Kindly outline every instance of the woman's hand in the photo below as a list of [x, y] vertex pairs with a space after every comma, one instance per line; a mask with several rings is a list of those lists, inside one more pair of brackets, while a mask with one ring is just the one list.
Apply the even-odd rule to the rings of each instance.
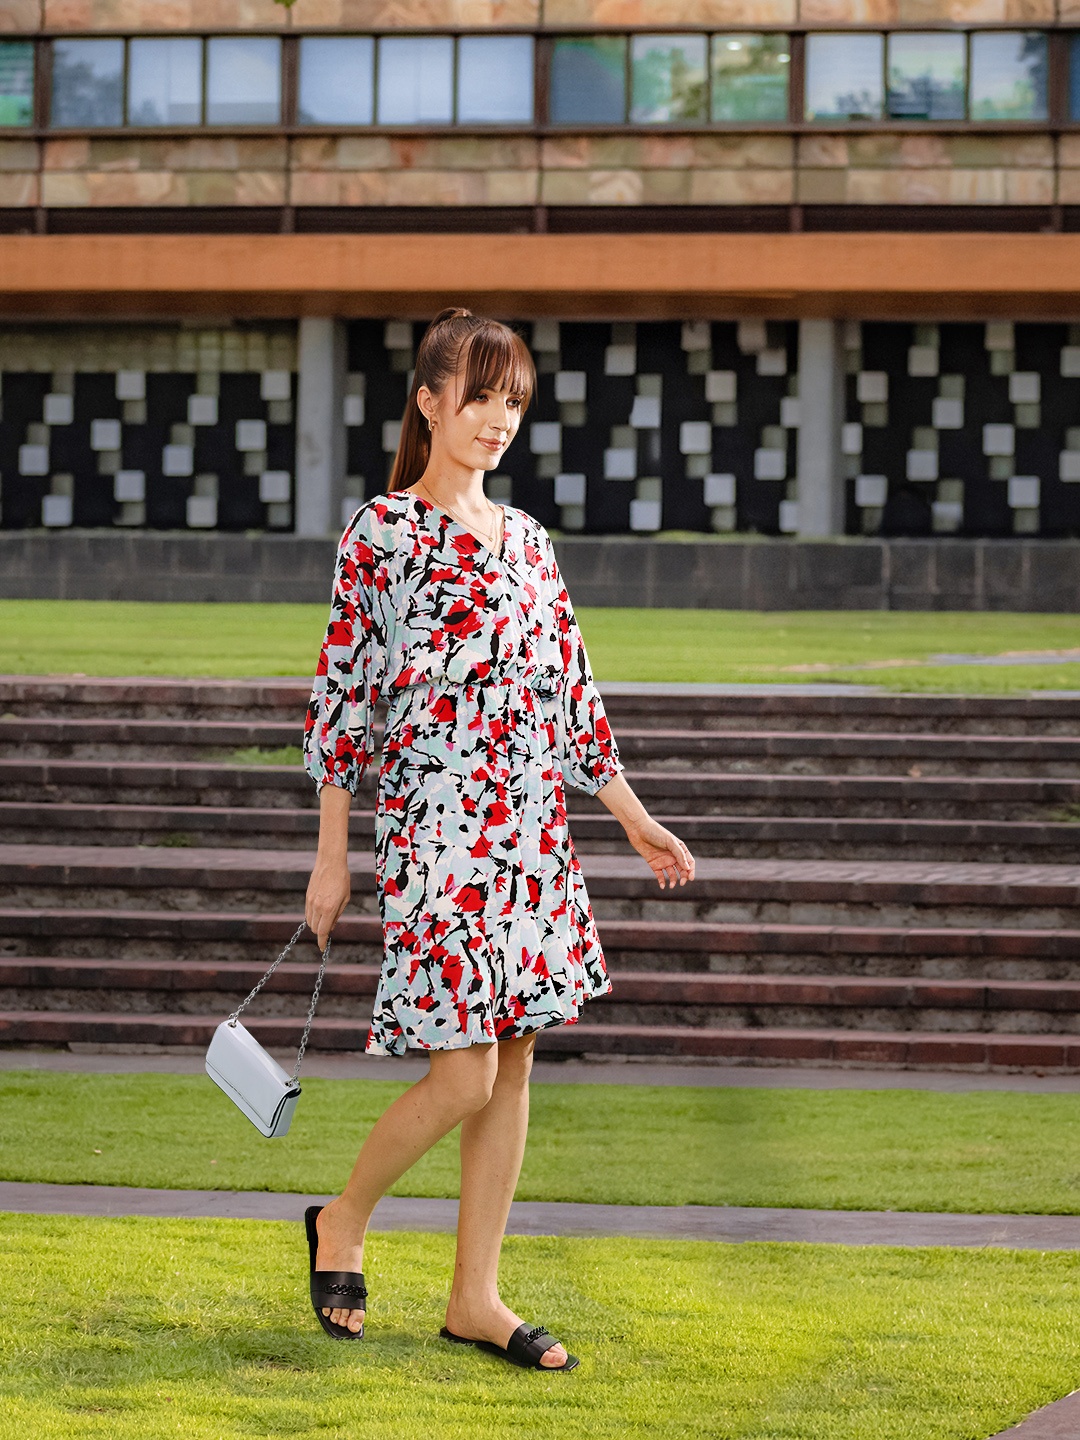
[[630, 844], [645, 858], [656, 875], [661, 889], [668, 885], [683, 884], [693, 879], [695, 871], [694, 858], [684, 844], [671, 832], [650, 817], [643, 821], [625, 828]]
[[308, 886], [306, 897], [305, 919], [310, 929], [316, 933], [320, 950], [324, 950], [331, 931], [349, 902], [351, 894], [351, 880], [347, 862], [343, 859], [326, 860], [320, 856], [316, 860]]

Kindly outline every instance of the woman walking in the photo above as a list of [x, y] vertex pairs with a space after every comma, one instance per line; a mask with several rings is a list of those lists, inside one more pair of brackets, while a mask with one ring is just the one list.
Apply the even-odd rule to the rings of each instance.
[[352, 517], [338, 547], [331, 612], [306, 720], [304, 764], [319, 790], [320, 842], [306, 897], [306, 920], [322, 948], [350, 898], [347, 839], [350, 800], [373, 757], [372, 710], [380, 696], [389, 703], [378, 775], [375, 858], [385, 954], [366, 1049], [373, 1055], [428, 1051], [429, 1073], [391, 1104], [369, 1132], [342, 1196], [308, 1212], [312, 1304], [325, 1332], [341, 1340], [362, 1338], [367, 1296], [362, 1269], [365, 1231], [378, 1199], [436, 1142], [460, 1124], [461, 1182], [455, 1272], [442, 1335], [535, 1368], [570, 1369], [578, 1363], [543, 1327], [526, 1325], [498, 1295], [498, 1257], [526, 1141], [529, 1074], [537, 1030], [578, 1020], [584, 1002], [611, 990], [582, 873], [566, 826], [565, 783], [599, 796], [664, 886], [693, 878], [694, 862], [683, 842], [650, 817], [628, 784], [545, 527], [519, 508], [491, 504], [482, 486], [514, 437], [536, 384], [531, 357], [521, 337], [501, 323], [449, 308], [433, 319], [419, 347], [399, 448], [386, 494], [366, 501]]

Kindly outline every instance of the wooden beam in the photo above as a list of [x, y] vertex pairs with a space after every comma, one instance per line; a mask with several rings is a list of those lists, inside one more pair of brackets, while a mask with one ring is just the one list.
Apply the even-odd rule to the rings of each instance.
[[426, 234], [0, 236], [0, 315], [89, 317], [197, 314], [282, 317], [309, 314], [425, 316], [446, 303], [463, 303], [501, 315], [615, 318], [723, 317], [739, 315], [964, 318], [1080, 317], [1080, 234], [922, 233], [865, 233], [560, 235]]

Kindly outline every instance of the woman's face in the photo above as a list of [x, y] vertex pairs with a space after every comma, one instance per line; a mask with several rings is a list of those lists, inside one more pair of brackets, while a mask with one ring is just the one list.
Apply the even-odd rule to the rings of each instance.
[[[522, 413], [522, 398], [509, 391], [487, 388], [471, 396], [463, 396], [464, 373], [460, 370], [438, 398], [426, 386], [419, 389], [417, 399], [424, 413], [435, 421], [432, 436], [433, 454], [438, 446], [446, 457], [471, 470], [494, 470], [518, 429]], [[458, 406], [463, 398], [465, 402], [459, 411]]]

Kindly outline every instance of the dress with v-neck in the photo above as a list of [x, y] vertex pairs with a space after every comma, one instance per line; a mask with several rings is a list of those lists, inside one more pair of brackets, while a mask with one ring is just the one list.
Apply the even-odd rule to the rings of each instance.
[[565, 784], [594, 794], [623, 768], [546, 528], [526, 512], [506, 505], [498, 557], [454, 517], [417, 493], [401, 490], [367, 500], [352, 517], [338, 545], [330, 616], [305, 722], [304, 765], [318, 787], [331, 782], [354, 794], [373, 759], [373, 707], [380, 698], [388, 704], [376, 790], [375, 863], [384, 941], [383, 963], [366, 1050], [374, 1054], [402, 1054], [408, 1049], [449, 1049], [498, 1040], [577, 1020], [584, 1002], [611, 989], [584, 881], [566, 822]]

